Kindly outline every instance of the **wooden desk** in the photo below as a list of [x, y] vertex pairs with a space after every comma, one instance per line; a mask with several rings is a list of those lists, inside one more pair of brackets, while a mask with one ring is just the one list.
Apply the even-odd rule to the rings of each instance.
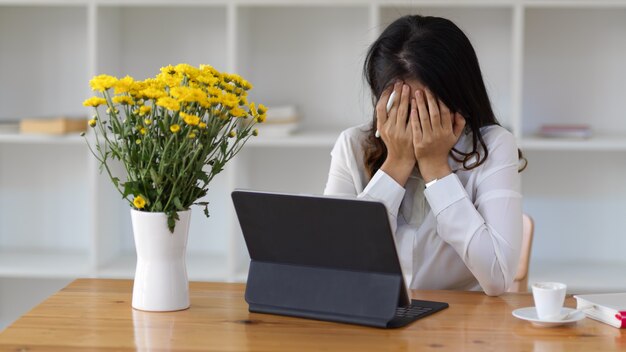
[[[75, 281], [21, 318], [0, 334], [0, 350], [23, 351], [51, 350], [72, 351], [90, 349], [116, 350], [253, 351], [413, 351], [421, 350], [450, 351], [595, 351], [626, 350], [626, 332], [586, 318], [571, 327], [537, 328], [512, 316], [513, 309], [532, 305], [532, 296], [528, 294], [507, 294], [500, 297], [489, 297], [477, 292], [429, 291], [413, 291], [414, 299], [449, 301], [450, 308], [403, 328], [388, 330], [278, 316], [249, 313], [243, 295], [245, 286], [241, 284], [211, 283], [190, 283], [191, 308], [184, 311], [165, 313], [153, 313], [136, 311], [131, 308], [132, 280], [109, 280], [81, 279]], [[574, 299], [568, 296], [566, 306], [575, 306]]]

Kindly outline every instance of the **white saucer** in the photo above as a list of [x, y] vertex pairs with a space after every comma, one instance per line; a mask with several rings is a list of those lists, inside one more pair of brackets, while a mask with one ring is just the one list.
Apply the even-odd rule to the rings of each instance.
[[543, 320], [538, 318], [537, 312], [535, 307], [526, 307], [524, 308], [520, 308], [513, 311], [512, 315], [520, 319], [530, 321], [534, 326], [541, 327], [554, 327], [562, 325], [569, 324], [573, 323], [585, 318], [585, 312], [574, 309], [565, 307], [561, 309], [561, 316], [568, 314], [567, 319], [561, 320]]

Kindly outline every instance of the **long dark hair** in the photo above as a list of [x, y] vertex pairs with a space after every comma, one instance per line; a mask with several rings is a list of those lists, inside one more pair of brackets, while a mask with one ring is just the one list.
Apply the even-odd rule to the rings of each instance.
[[[429, 89], [453, 112], [458, 112], [463, 115], [466, 121], [466, 128], [472, 131], [472, 150], [467, 153], [452, 149], [450, 155], [467, 169], [472, 169], [484, 163], [488, 156], [488, 150], [479, 129], [483, 126], [499, 125], [491, 106], [476, 54], [469, 40], [460, 28], [448, 19], [437, 17], [414, 15], [409, 15], [400, 18], [390, 24], [368, 50], [364, 66], [364, 75], [370, 87], [374, 106], [386, 88], [396, 80], [416, 79]], [[375, 137], [376, 125], [376, 116], [374, 112], [372, 124], [364, 146], [365, 154], [365, 166], [370, 178], [382, 165], [388, 153], [382, 139]], [[467, 164], [475, 155], [476, 161], [469, 165]], [[483, 154], [479, 153], [479, 144]], [[524, 159], [519, 150], [520, 159]]]

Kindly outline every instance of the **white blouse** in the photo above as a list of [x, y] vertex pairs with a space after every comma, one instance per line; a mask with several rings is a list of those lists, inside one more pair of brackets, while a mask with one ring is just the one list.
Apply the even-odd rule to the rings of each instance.
[[[404, 188], [382, 170], [378, 170], [370, 181], [365, 170], [363, 142], [367, 135], [368, 124], [349, 128], [341, 133], [331, 153], [332, 159], [324, 195], [355, 197], [383, 202], [387, 209], [401, 265], [406, 281], [411, 289], [435, 289], [482, 290], [488, 295], [498, 295], [506, 291], [514, 279], [520, 254], [522, 231], [522, 209], [521, 182], [518, 170], [518, 154], [514, 136], [505, 129], [496, 125], [480, 129], [489, 152], [488, 158], [482, 165], [470, 170], [465, 170], [462, 164], [449, 157], [449, 162], [453, 173], [439, 180], [424, 190], [424, 180], [415, 168]], [[471, 135], [463, 134], [455, 146], [458, 151], [471, 151]]]

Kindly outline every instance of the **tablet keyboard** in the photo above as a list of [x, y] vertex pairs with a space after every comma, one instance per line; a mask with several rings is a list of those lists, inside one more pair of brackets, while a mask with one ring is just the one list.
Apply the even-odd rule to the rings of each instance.
[[448, 307], [448, 303], [416, 300], [412, 300], [411, 305], [404, 307], [399, 307], [396, 309], [396, 313], [393, 319], [387, 323], [387, 327], [392, 328], [405, 326], [414, 321], [422, 318], [439, 311]]
[[415, 318], [427, 313], [428, 312], [432, 311], [432, 308], [418, 306], [416, 305], [411, 305], [407, 307], [400, 307], [396, 309], [396, 313], [395, 317], [400, 317]]

